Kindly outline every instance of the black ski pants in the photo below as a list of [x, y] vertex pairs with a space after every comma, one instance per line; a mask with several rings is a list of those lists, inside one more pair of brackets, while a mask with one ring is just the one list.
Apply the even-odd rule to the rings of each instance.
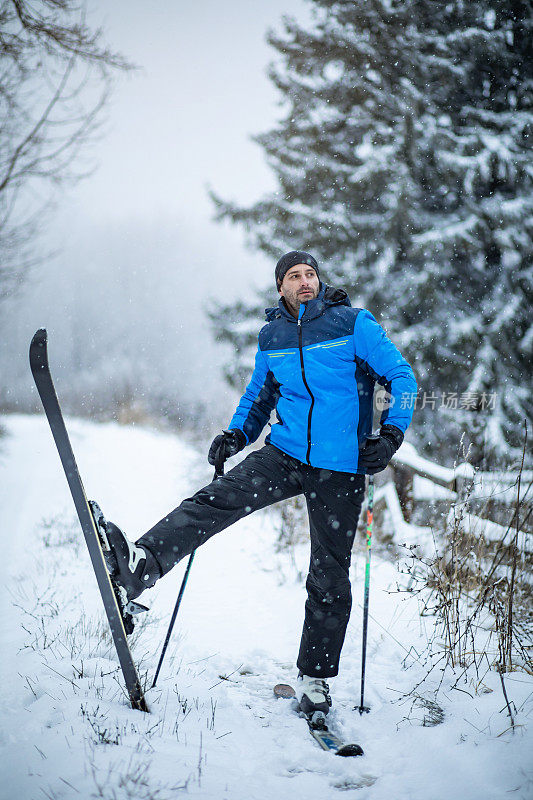
[[306, 499], [310, 526], [311, 552], [309, 572], [306, 583], [307, 595], [304, 624], [297, 664], [298, 668], [306, 675], [322, 678], [337, 676], [340, 655], [351, 610], [351, 592], [349, 574], [352, 547], [364, 495], [365, 477], [361, 475], [309, 466], [283, 452], [270, 443], [251, 453], [229, 472], [209, 484], [184, 501], [138, 540], [137, 544], [148, 547], [158, 560], [163, 574], [214, 535], [248, 514], [274, 503], [303, 493]]

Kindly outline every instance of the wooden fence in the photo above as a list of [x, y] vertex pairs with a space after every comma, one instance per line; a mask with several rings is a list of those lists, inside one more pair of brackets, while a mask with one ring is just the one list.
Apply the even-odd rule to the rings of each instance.
[[[490, 540], [501, 541], [512, 531], [516, 533], [516, 513], [513, 509], [518, 497], [517, 472], [478, 472], [468, 463], [461, 463], [451, 468], [441, 466], [419, 455], [412, 444], [404, 442], [393, 458], [387, 471], [392, 474], [392, 479], [376, 487], [374, 501], [376, 511], [387, 509], [391, 518], [396, 541], [417, 542], [431, 534], [431, 527], [412, 523], [416, 506], [421, 503], [435, 502], [449, 508], [446, 523], [459, 520], [462, 528], [472, 534], [477, 533]], [[519, 513], [519, 535], [525, 551], [533, 552], [531, 517], [531, 483], [533, 479], [533, 470], [521, 472], [521, 498], [525, 497], [529, 487], [527, 498], [529, 509], [524, 510], [523, 504]]]

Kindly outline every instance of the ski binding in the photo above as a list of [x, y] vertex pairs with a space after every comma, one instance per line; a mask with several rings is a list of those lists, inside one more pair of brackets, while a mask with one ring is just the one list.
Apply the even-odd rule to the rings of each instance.
[[[309, 731], [317, 743], [325, 750], [332, 752], [337, 755], [345, 757], [362, 756], [364, 752], [359, 744], [345, 743], [335, 734], [329, 729], [326, 723], [326, 717], [323, 712], [317, 711], [310, 715], [306, 715], [297, 708], [296, 710], [300, 716], [304, 717], [308, 725]], [[293, 687], [287, 684], [277, 684], [274, 688], [274, 694], [276, 698], [291, 699], [296, 699], [296, 693]]]

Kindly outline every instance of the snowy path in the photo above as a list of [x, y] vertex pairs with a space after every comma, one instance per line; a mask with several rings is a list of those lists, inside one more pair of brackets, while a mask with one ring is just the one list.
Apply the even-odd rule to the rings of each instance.
[[[518, 708], [519, 729], [510, 734], [496, 674], [488, 673], [483, 680], [488, 692], [473, 696], [443, 691], [444, 722], [436, 727], [422, 727], [423, 709], [411, 710], [411, 701], [396, 702], [420, 680], [422, 667], [408, 658], [409, 670], [401, 667], [410, 645], [420, 648], [424, 632], [414, 599], [387, 592], [396, 585], [393, 565], [374, 559], [370, 611], [384, 629], [370, 623], [367, 697], [373, 712], [362, 718], [351, 710], [359, 691], [362, 559], [353, 573], [354, 607], [338, 678], [331, 682], [335, 708], [332, 718], [348, 740], [361, 741], [367, 755], [359, 760], [341, 759], [319, 750], [287, 703], [273, 700], [272, 686], [279, 681], [294, 682], [305, 591], [296, 569], [306, 571], [307, 547], [296, 548], [296, 567], [287, 556], [274, 553], [275, 515], [258, 513], [213, 538], [197, 555], [171, 646], [156, 690], [147, 692], [152, 714], [136, 713], [125, 704], [112, 646], [101, 635], [105, 631], [98, 593], [55, 449], [43, 417], [10, 416], [1, 419], [10, 435], [0, 443], [0, 508], [4, 566], [2, 590], [2, 655], [1, 798], [158, 798], [188, 796], [216, 800], [249, 800], [348, 797], [376, 800], [443, 800], [455, 795], [470, 800], [497, 800], [508, 793], [521, 800], [533, 796], [531, 767], [532, 738], [526, 723], [531, 710], [532, 679], [520, 672], [507, 677], [508, 690]], [[105, 513], [135, 538], [212, 476], [204, 457], [173, 436], [150, 431], [70, 420], [68, 426], [88, 496], [97, 498]], [[185, 565], [180, 565], [144, 597], [153, 609], [136, 637], [135, 656], [141, 670], [152, 676]]]

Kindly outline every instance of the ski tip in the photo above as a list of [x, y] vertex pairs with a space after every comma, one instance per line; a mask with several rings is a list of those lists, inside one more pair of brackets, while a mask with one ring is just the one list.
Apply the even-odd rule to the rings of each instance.
[[39, 328], [35, 333], [32, 339], [32, 344], [42, 344], [46, 343], [47, 339], [47, 330], [44, 328]]
[[364, 752], [360, 745], [356, 744], [346, 744], [341, 747], [336, 751], [336, 755], [343, 757], [349, 757], [360, 756], [364, 755]]
[[274, 687], [273, 691], [276, 698], [291, 699], [296, 698], [296, 693], [293, 687], [287, 684], [278, 684]]
[[46, 350], [47, 346], [47, 331], [45, 328], [41, 328], [36, 331], [31, 341], [30, 348], [30, 360], [32, 357], [39, 358], [39, 353], [42, 349]]

